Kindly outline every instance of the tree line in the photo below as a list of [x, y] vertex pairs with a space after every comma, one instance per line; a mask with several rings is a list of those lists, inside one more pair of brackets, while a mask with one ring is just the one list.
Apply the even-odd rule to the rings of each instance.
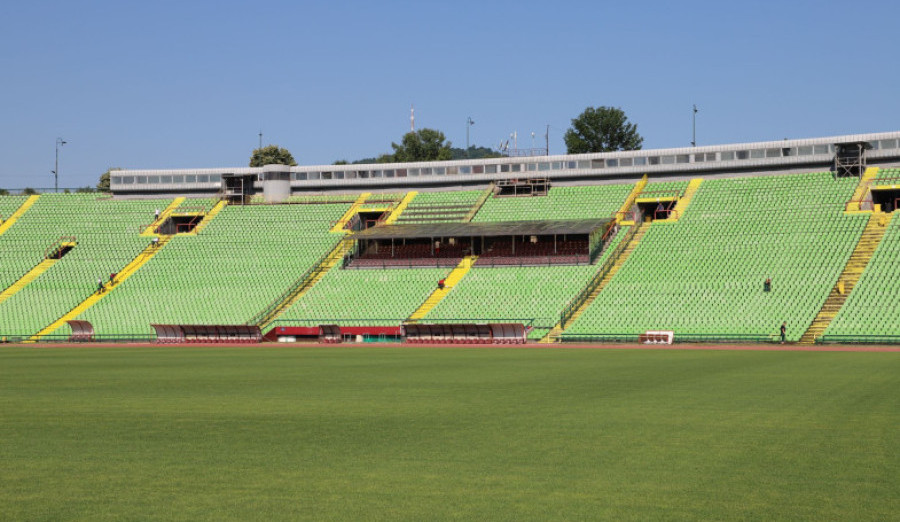
[[[571, 127], [563, 134], [568, 154], [638, 150], [642, 148], [643, 138], [637, 131], [637, 125], [629, 121], [627, 115], [620, 107], [587, 107], [578, 117], [571, 119]], [[470, 146], [468, 150], [454, 147], [441, 131], [427, 128], [403, 134], [399, 143], [391, 142], [392, 152], [350, 162], [344, 159], [335, 161], [334, 165], [384, 163], [400, 163], [502, 157], [500, 153], [489, 148]], [[297, 162], [287, 149], [273, 144], [253, 150], [249, 166], [256, 167], [272, 164], [296, 166]]]

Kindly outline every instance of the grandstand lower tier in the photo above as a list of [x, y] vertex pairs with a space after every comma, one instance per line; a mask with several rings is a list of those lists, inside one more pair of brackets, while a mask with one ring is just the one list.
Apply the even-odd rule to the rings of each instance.
[[638, 340], [648, 332], [669, 332], [674, 339], [782, 342], [805, 342], [900, 342], [900, 268], [900, 224], [877, 184], [894, 178], [895, 170], [887, 169], [860, 177], [838, 177], [828, 172], [582, 186], [551, 186], [545, 195], [509, 196], [490, 185], [481, 190], [306, 196], [278, 204], [225, 205], [210, 199], [121, 200], [91, 195], [0, 196], [0, 282], [0, 336], [8, 340], [55, 340], [86, 336], [95, 340], [154, 339], [161, 325], [240, 325], [294, 332], [283, 337], [369, 339], [399, 338], [415, 331], [415, 339], [484, 339], [490, 325], [520, 325], [523, 340], [580, 341]]

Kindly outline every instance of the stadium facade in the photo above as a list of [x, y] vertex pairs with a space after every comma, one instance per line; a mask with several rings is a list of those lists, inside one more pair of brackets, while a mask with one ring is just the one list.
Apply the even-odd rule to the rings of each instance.
[[539, 177], [561, 182], [621, 183], [636, 180], [646, 173], [652, 178], [665, 178], [794, 172], [838, 168], [838, 159], [844, 145], [862, 144], [861, 165], [884, 166], [900, 163], [900, 132], [891, 132], [721, 145], [588, 154], [520, 157], [416, 163], [299, 166], [291, 167], [282, 166], [146, 170], [123, 170], [111, 175], [111, 191], [117, 195], [173, 194], [213, 195], [223, 190], [223, 177], [250, 177], [256, 186], [252, 189], [262, 191], [265, 180], [282, 181], [287, 177], [291, 193], [366, 190], [393, 190], [399, 188], [432, 188], [482, 185], [493, 181], [526, 177]]
[[0, 196], [0, 338], [19, 341], [84, 340], [183, 342], [285, 340], [404, 340], [408, 342], [773, 342], [900, 343], [900, 220], [893, 219], [900, 198], [900, 132], [715, 146], [591, 154], [401, 164], [116, 171], [111, 180], [114, 198], [87, 193]]

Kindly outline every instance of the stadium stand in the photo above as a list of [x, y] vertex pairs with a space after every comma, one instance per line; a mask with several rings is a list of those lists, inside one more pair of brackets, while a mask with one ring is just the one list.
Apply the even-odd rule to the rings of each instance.
[[164, 250], [108, 297], [79, 317], [92, 323], [98, 335], [153, 334], [150, 323], [181, 324], [243, 324], [266, 306], [337, 243], [342, 236], [329, 233], [329, 226], [347, 210], [348, 204], [311, 204], [303, 205], [227, 206], [198, 236], [175, 236]]
[[419, 192], [395, 222], [399, 224], [427, 223], [432, 222], [462, 222], [478, 199], [482, 191], [452, 191], [450, 192]]
[[887, 224], [887, 229], [878, 247], [849, 296], [824, 333], [825, 340], [841, 340], [846, 342], [862, 336], [877, 336], [892, 337], [894, 343], [900, 335], [900, 300], [896, 299], [900, 292], [900, 266], [897, 262], [900, 257], [900, 220], [895, 217]]
[[601, 217], [608, 217], [618, 210], [633, 187], [629, 184], [578, 186], [552, 186], [547, 196], [501, 197], [489, 197], [472, 221], [476, 222], [551, 219], [583, 219]]
[[436, 287], [439, 280], [446, 278], [452, 269], [446, 268], [412, 268], [398, 269], [331, 270], [299, 300], [279, 316], [279, 323], [294, 321], [305, 326], [313, 326], [324, 323], [345, 326], [397, 326], [410, 316], [425, 300]]
[[[857, 185], [857, 178], [834, 178], [830, 172], [809, 174], [706, 180], [699, 188], [688, 211], [676, 222], [655, 222], [631, 257], [579, 319], [564, 334], [640, 334], [647, 330], [671, 330], [683, 335], [748, 335], [762, 337], [775, 334], [782, 321], [787, 321], [788, 340], [797, 341], [816, 315], [850, 255], [866, 223], [867, 215], [844, 215], [843, 207]], [[774, 291], [763, 293], [763, 282], [771, 277]]]
[[50, 324], [98, 290], [98, 278], [107, 283], [110, 274], [117, 273], [147, 247], [149, 239], [139, 236], [140, 226], [152, 222], [154, 209], [166, 207], [168, 200], [122, 200], [100, 199], [94, 194], [47, 194], [39, 197], [32, 206], [0, 239], [0, 249], [3, 253], [3, 261], [0, 267], [0, 287], [7, 288], [45, 259], [62, 237], [72, 238], [76, 245], [59, 261], [0, 304], [0, 324], [5, 325], [5, 335], [29, 336]]
[[435, 308], [423, 318], [422, 322], [465, 323], [489, 321], [500, 322], [522, 322], [532, 329], [528, 337], [535, 340], [543, 337], [558, 320], [563, 307], [587, 282], [604, 262], [609, 254], [626, 233], [620, 231], [594, 265], [571, 266], [483, 267], [475, 266]]

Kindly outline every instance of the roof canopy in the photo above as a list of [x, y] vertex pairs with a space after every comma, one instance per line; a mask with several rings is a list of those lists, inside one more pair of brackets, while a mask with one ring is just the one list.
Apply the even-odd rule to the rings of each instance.
[[350, 239], [362, 240], [448, 237], [494, 237], [526, 235], [590, 234], [598, 229], [605, 228], [613, 220], [609, 218], [597, 219], [567, 220], [546, 220], [502, 222], [402, 224], [376, 226], [351, 234]]

